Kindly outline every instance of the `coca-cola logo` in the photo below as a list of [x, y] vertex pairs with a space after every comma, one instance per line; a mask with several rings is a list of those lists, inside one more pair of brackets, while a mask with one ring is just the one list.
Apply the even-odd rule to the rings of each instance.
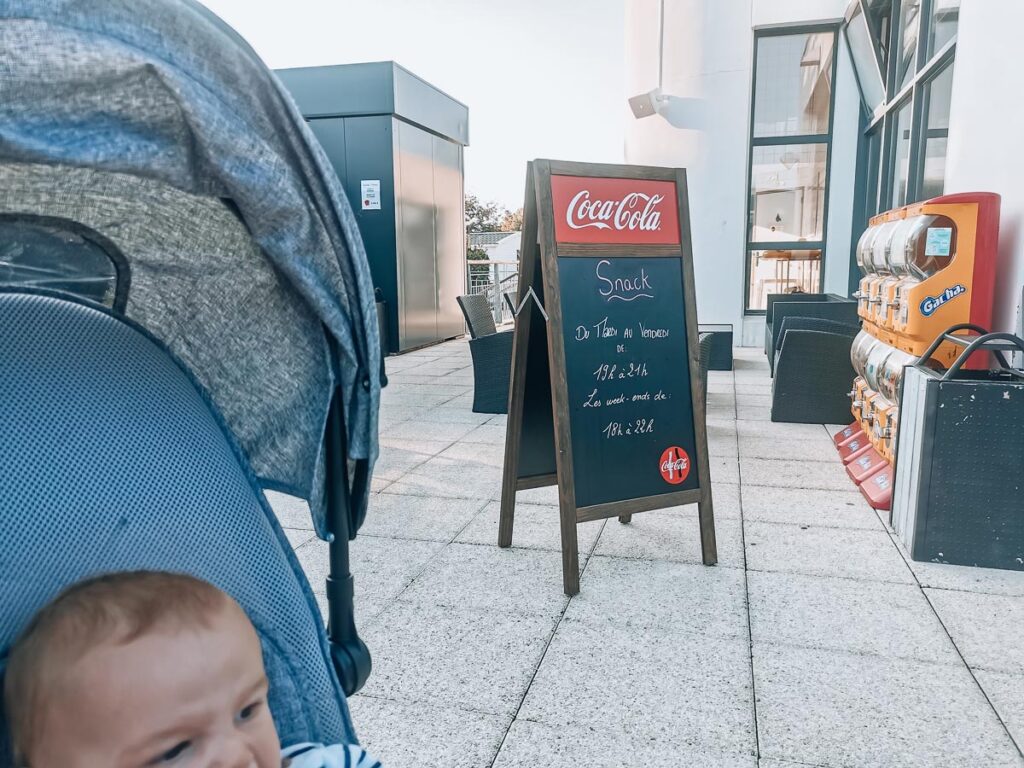
[[665, 482], [675, 485], [683, 483], [689, 474], [691, 467], [690, 458], [685, 450], [677, 446], [673, 446], [663, 452], [660, 459], [660, 472]]
[[626, 244], [676, 245], [680, 243], [679, 213], [675, 182], [666, 180], [621, 178], [583, 177], [552, 175], [551, 180], [552, 198], [556, 240], [561, 243]]
[[658, 231], [661, 224], [661, 214], [656, 207], [666, 198], [662, 195], [649, 195], [638, 192], [628, 194], [618, 201], [593, 199], [590, 190], [584, 189], [577, 193], [570, 202], [566, 210], [566, 222], [570, 228], [577, 230], [590, 227], [602, 229]]

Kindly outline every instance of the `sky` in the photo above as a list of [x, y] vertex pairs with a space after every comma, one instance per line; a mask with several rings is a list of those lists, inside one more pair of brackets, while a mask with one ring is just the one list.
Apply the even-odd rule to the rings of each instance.
[[470, 145], [465, 152], [466, 192], [513, 210], [523, 206], [526, 161], [539, 157], [590, 162], [623, 162], [624, 124], [630, 114], [626, 100], [624, 66], [624, 4], [630, 0], [286, 0], [279, 2], [245, 0], [201, 0], [245, 37], [271, 68], [394, 60], [469, 107]]

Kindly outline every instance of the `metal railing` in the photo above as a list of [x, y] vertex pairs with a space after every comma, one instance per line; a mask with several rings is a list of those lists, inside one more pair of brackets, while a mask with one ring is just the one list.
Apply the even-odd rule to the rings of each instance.
[[514, 302], [518, 286], [518, 261], [512, 260], [493, 261], [489, 260], [468, 260], [467, 265], [467, 283], [469, 295], [486, 294], [497, 324], [512, 322], [513, 315], [503, 296], [504, 293], [510, 293]]

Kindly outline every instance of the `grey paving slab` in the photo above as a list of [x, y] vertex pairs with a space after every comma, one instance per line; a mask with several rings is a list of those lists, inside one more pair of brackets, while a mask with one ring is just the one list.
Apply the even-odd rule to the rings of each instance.
[[736, 380], [734, 387], [736, 394], [753, 394], [758, 395], [771, 394], [772, 388], [770, 381], [763, 381], [747, 378]]
[[743, 513], [745, 520], [817, 526], [882, 530], [882, 525], [877, 515], [868, 505], [858, 490], [845, 491], [787, 488], [754, 485], [745, 483], [742, 488]]
[[499, 498], [501, 489], [501, 474], [498, 469], [479, 465], [468, 467], [464, 461], [435, 457], [397, 481], [389, 488], [392, 492], [416, 495], [428, 495], [453, 498], [472, 498], [485, 500]]
[[741, 515], [741, 487], [737, 484], [720, 481], [714, 481], [712, 485], [712, 494], [713, 508], [716, 521], [720, 519], [738, 519]]
[[476, 428], [471, 424], [430, 422], [415, 420], [408, 420], [393, 426], [382, 432], [382, 436], [414, 443], [421, 440], [433, 442], [446, 442], [451, 443], [464, 437]]
[[558, 506], [559, 502], [558, 491], [557, 486], [549, 486], [545, 487], [530, 489], [516, 492], [516, 502], [521, 503]]
[[824, 439], [807, 437], [801, 438], [786, 438], [746, 436], [739, 441], [739, 454], [745, 458], [783, 459], [801, 461], [815, 461], [841, 464], [840, 459], [836, 450]]
[[427, 411], [424, 408], [415, 406], [391, 404], [388, 404], [380, 409], [379, 415], [381, 419], [388, 419], [394, 422], [398, 422], [415, 418]]
[[779, 524], [758, 522], [746, 522], [745, 529], [747, 568], [757, 571], [778, 571], [888, 582], [913, 583], [913, 577], [888, 535], [883, 531], [862, 530]]
[[286, 528], [313, 530], [313, 525], [307, 502], [301, 499], [273, 491], [268, 490], [264, 492], [267, 500], [281, 525]]
[[710, 407], [723, 407], [727, 406], [732, 407], [736, 405], [736, 397], [730, 388], [724, 390], [714, 391], [709, 390], [706, 404]]
[[927, 594], [940, 618], [969, 666], [1024, 675], [1024, 597], [926, 589]]
[[363, 692], [369, 695], [410, 702], [421, 702], [443, 707], [449, 706], [498, 715], [514, 715], [540, 661], [556, 620], [546, 616], [522, 613], [504, 614], [500, 611], [482, 611], [401, 602], [390, 605], [363, 633], [368, 646], [373, 649], [374, 670]]
[[[516, 503], [513, 533], [513, 548], [540, 549], [561, 552], [561, 538], [558, 506], [552, 505], [539, 505]], [[484, 510], [458, 535], [457, 542], [482, 545], [497, 546], [500, 505], [497, 501], [487, 502]], [[602, 520], [577, 524], [577, 540], [580, 553], [588, 553], [592, 551], [606, 522]]]
[[[696, 504], [669, 510], [661, 510], [634, 515], [630, 524], [624, 526], [615, 519], [606, 525], [595, 550], [595, 554], [630, 558], [651, 559], [698, 563], [702, 562]], [[715, 520], [719, 567], [743, 568], [742, 534], [739, 519], [719, 518]]]
[[1002, 720], [1004, 724], [1020, 749], [1024, 749], [1024, 676], [985, 670], [975, 670], [975, 676]]
[[719, 393], [726, 394], [731, 394], [735, 393], [735, 383], [731, 377], [727, 379], [715, 380], [709, 380], [708, 385], [708, 393], [711, 394]]
[[751, 632], [754, 643], [783, 643], [797, 646], [840, 650], [948, 664], [961, 664], [960, 656], [917, 585], [888, 584], [783, 573], [750, 572], [748, 578]]
[[962, 666], [932, 664], [849, 653], [757, 644], [753, 651], [760, 751], [762, 757], [837, 766], [918, 766], [930, 768], [997, 767], [1020, 766], [1020, 756], [968, 671]]
[[504, 426], [490, 424], [486, 424], [477, 428], [465, 436], [464, 442], [469, 443], [480, 443], [504, 446], [506, 437], [506, 430]]
[[381, 397], [382, 408], [387, 408], [394, 405], [412, 407], [417, 407], [425, 409], [435, 407], [452, 400], [456, 393], [436, 394], [418, 393], [409, 388], [397, 388], [393, 390], [389, 387], [382, 390]]
[[445, 542], [451, 541], [481, 510], [485, 502], [478, 499], [461, 499], [398, 494], [385, 491], [371, 498], [365, 522], [360, 530], [360, 535], [427, 540]]
[[726, 435], [724, 436], [709, 436], [708, 441], [709, 458], [713, 460], [716, 459], [727, 460], [738, 465], [738, 447], [736, 438], [732, 435]]
[[750, 678], [743, 671], [749, 660], [747, 639], [722, 637], [712, 639], [698, 633], [639, 630], [610, 622], [599, 627], [586, 622], [562, 620], [517, 716], [556, 727], [563, 725], [584, 725], [599, 729], [620, 730], [636, 738], [670, 737], [676, 741], [729, 753], [753, 753], [755, 744]]
[[913, 561], [905, 549], [901, 547], [912, 569], [922, 586], [941, 589], [1024, 596], [1024, 571], [1012, 571], [969, 567]]
[[307, 529], [283, 528], [284, 532], [289, 542], [293, 549], [297, 549], [306, 543], [315, 538], [315, 533]]
[[827, 436], [821, 425], [807, 424], [777, 423], [771, 422], [746, 420], [737, 422], [736, 427], [740, 437], [773, 437], [782, 439], [797, 438], [805, 438], [820, 441], [823, 436]]
[[458, 396], [444, 405], [452, 407], [461, 407], [469, 410], [472, 408], [473, 398], [472, 392], [467, 394]]
[[374, 468], [374, 477], [392, 481], [400, 479], [415, 468], [431, 458], [428, 454], [396, 447], [387, 446], [381, 451]]
[[[350, 544], [351, 570], [354, 577], [355, 603], [360, 618], [370, 618], [376, 615], [405, 589], [431, 558], [438, 553], [444, 544], [435, 542], [380, 538], [368, 536], [360, 536]], [[315, 538], [298, 549], [296, 553], [315, 593], [324, 594], [325, 580], [329, 572], [328, 545]]]
[[722, 483], [735, 485], [740, 483], [740, 469], [736, 458], [732, 457], [727, 457], [709, 456], [709, 466], [711, 479], [714, 484]]
[[504, 464], [504, 444], [492, 444], [470, 443], [461, 441], [453, 444], [439, 454], [440, 457], [461, 462], [466, 466], [483, 465], [498, 471], [502, 471]]
[[[410, 417], [427, 423], [457, 423], [477, 426], [487, 423], [490, 414], [475, 413], [460, 407], [450, 407], [444, 405], [422, 411]], [[385, 407], [381, 413], [387, 413], [388, 409]]]
[[736, 421], [732, 419], [718, 419], [709, 418], [705, 421], [709, 440], [722, 439], [730, 439], [735, 440], [737, 435], [736, 426]]
[[416, 384], [423, 384], [427, 385], [437, 383], [438, 377], [417, 373], [415, 364], [394, 371], [388, 370], [388, 389], [397, 389]]
[[706, 411], [707, 417], [713, 419], [725, 420], [735, 418], [736, 410], [735, 404], [707, 405]]
[[581, 725], [551, 727], [543, 724], [519, 719], [514, 722], [494, 763], [494, 768], [578, 768], [585, 766], [592, 768], [681, 768], [756, 768], [757, 762], [753, 755], [719, 753], [682, 744], [667, 734], [657, 738], [635, 736], [607, 728], [600, 729]]
[[385, 366], [388, 376], [402, 372], [408, 371], [410, 372], [423, 362], [423, 360], [406, 355], [404, 356], [388, 356], [385, 360]]
[[416, 367], [416, 372], [421, 375], [426, 375], [443, 376], [467, 367], [468, 362], [461, 359], [453, 358], [448, 358], [427, 362]]
[[595, 556], [589, 559], [581, 579], [581, 592], [570, 602], [565, 614], [567, 620], [582, 621], [599, 628], [609, 622], [626, 626], [641, 632], [651, 629], [689, 631], [715, 636], [747, 637], [748, 629], [743, 571], [729, 568], [712, 568], [701, 565], [649, 560], [636, 560]]
[[472, 386], [451, 381], [448, 377], [443, 378], [426, 375], [418, 377], [419, 381], [406, 383], [396, 386], [395, 392], [402, 392], [423, 395], [446, 395], [449, 399], [458, 395], [462, 395], [472, 390]]
[[766, 394], [738, 393], [736, 396], [736, 404], [742, 407], [754, 407], [769, 410], [771, 406], [772, 400], [771, 395]]
[[742, 420], [750, 420], [771, 421], [771, 416], [770, 408], [760, 405], [743, 405], [741, 404], [737, 406], [736, 413], [737, 419]]
[[767, 759], [761, 758], [758, 764], [760, 768], [839, 768], [838, 766], [828, 765], [820, 763], [795, 762], [780, 760]]
[[739, 464], [743, 482], [754, 485], [790, 488], [800, 488], [848, 491], [856, 487], [846, 472], [841, 462], [798, 461], [779, 459], [767, 459], [746, 457], [741, 454]]
[[509, 726], [510, 716], [497, 716], [468, 711], [449, 706], [408, 703], [358, 695], [348, 700], [353, 720], [361, 745], [388, 768], [423, 768], [430, 766], [449, 768], [477, 768], [490, 765]]
[[[503, 614], [520, 613], [548, 615], [556, 619], [565, 609], [568, 598], [563, 594], [561, 552], [525, 549], [501, 549], [497, 547], [472, 544], [451, 544], [438, 555], [403, 594], [401, 599], [421, 604], [498, 611]], [[581, 566], [586, 562], [581, 557]]]
[[[393, 437], [382, 432], [379, 437], [380, 452], [390, 449], [397, 449], [406, 450], [422, 454], [429, 458], [438, 454], [452, 445], [454, 441], [444, 440], [410, 439], [402, 437]], [[374, 475], [375, 480], [382, 479]]]

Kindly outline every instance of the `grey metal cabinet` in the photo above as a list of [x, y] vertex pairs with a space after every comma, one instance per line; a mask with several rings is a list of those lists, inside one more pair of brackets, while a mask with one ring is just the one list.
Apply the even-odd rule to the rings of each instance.
[[[468, 111], [466, 107], [392, 62], [283, 70], [277, 73], [295, 98], [343, 184], [359, 224], [374, 281], [387, 303], [387, 334], [391, 353], [405, 351], [459, 336], [466, 330], [455, 297], [465, 292], [464, 197], [463, 147], [468, 144]], [[363, 182], [377, 183], [380, 202], [364, 200]]]

